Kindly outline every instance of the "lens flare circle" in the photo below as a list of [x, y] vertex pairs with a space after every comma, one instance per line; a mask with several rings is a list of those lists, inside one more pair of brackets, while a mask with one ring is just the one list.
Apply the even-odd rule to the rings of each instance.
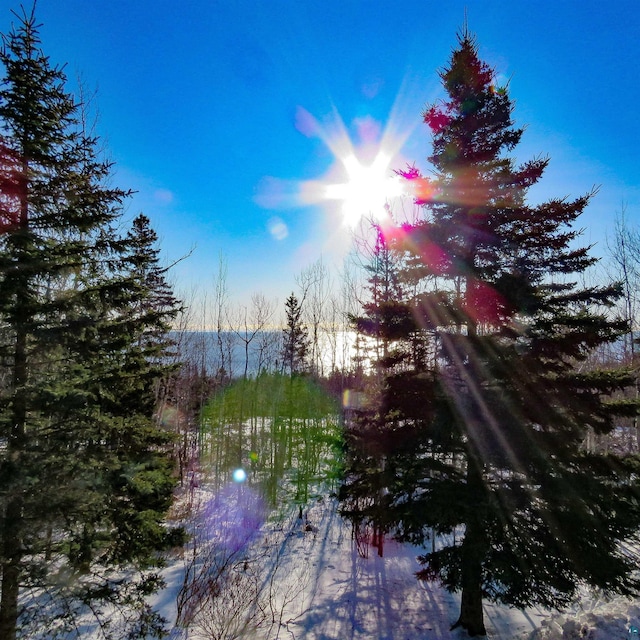
[[246, 481], [247, 477], [245, 470], [241, 468], [238, 468], [233, 471], [232, 476], [234, 482], [238, 483], [242, 483]]

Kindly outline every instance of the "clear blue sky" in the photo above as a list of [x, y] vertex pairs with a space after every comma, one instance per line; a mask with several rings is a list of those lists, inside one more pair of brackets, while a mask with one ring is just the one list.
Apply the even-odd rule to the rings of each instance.
[[[330, 129], [338, 114], [356, 145], [363, 136], [375, 144], [379, 132], [390, 129], [408, 136], [393, 165], [402, 168], [407, 160], [425, 169], [430, 137], [420, 118], [423, 107], [442, 95], [436, 71], [446, 64], [467, 10], [469, 29], [476, 34], [481, 56], [510, 82], [510, 95], [516, 101], [515, 122], [528, 125], [518, 156], [551, 155], [551, 165], [535, 197], [578, 196], [599, 184], [600, 192], [582, 219], [587, 238], [603, 252], [604, 236], [624, 201], [630, 218], [640, 222], [640, 3], [636, 0], [445, 1], [263, 0], [38, 0], [37, 9], [44, 49], [54, 63], [64, 63], [72, 81], [79, 75], [89, 89], [98, 89], [99, 130], [117, 167], [116, 183], [138, 191], [128, 208], [130, 217], [144, 210], [160, 236], [165, 260], [175, 260], [195, 246], [194, 254], [176, 267], [174, 277], [178, 290], [211, 285], [221, 252], [227, 259], [231, 292], [240, 300], [257, 291], [283, 302], [299, 271], [322, 256], [333, 261], [348, 235], [333, 204], [302, 204], [296, 194], [304, 181], [321, 180], [337, 160], [313, 125]], [[0, 0], [0, 30], [6, 32], [20, 0]]]

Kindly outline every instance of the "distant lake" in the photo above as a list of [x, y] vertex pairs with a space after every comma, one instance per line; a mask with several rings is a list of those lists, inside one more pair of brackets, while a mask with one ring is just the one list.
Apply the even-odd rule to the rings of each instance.
[[[256, 332], [214, 331], [190, 331], [170, 332], [170, 337], [176, 342], [179, 359], [190, 363], [200, 371], [204, 370], [209, 375], [215, 375], [222, 368], [233, 377], [242, 377], [246, 370], [247, 376], [256, 376], [261, 370], [278, 371], [282, 369], [282, 358], [283, 334], [282, 329]], [[323, 374], [328, 374], [334, 368], [343, 368], [348, 367], [354, 354], [355, 333], [339, 331], [332, 334], [324, 332], [318, 337], [319, 351], [315, 359]]]

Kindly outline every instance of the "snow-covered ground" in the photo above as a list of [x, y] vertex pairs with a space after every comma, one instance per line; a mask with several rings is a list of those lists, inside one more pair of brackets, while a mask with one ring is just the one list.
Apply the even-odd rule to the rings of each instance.
[[[196, 584], [205, 585], [192, 600], [188, 628], [175, 627], [171, 636], [182, 640], [249, 638], [259, 640], [443, 640], [467, 638], [463, 630], [449, 631], [458, 614], [459, 598], [434, 585], [417, 581], [414, 576], [420, 549], [386, 540], [382, 559], [371, 546], [367, 558], [359, 554], [349, 526], [338, 514], [335, 499], [319, 499], [309, 506], [301, 520], [295, 510], [269, 519], [253, 532], [248, 531], [256, 521], [256, 503], [239, 490], [227, 494], [237, 503], [212, 519], [210, 505], [208, 518], [200, 521], [199, 551], [205, 551], [208, 539], [212, 549], [220, 549], [220, 540], [233, 540], [232, 552], [195, 566], [188, 551], [182, 558], [176, 557], [165, 571], [168, 588], [157, 595], [155, 603], [168, 620], [176, 620], [176, 599], [184, 580], [185, 568], [189, 568]], [[591, 595], [586, 597], [570, 611], [560, 614], [546, 611], [530, 610], [523, 612], [489, 604], [485, 605], [485, 621], [489, 640], [629, 640], [636, 637], [632, 627], [640, 624], [640, 603], [618, 598], [610, 601]], [[218, 570], [221, 562], [231, 569], [232, 580], [224, 596], [218, 595], [211, 575], [221, 576]], [[236, 543], [247, 531], [248, 551], [245, 556]]]

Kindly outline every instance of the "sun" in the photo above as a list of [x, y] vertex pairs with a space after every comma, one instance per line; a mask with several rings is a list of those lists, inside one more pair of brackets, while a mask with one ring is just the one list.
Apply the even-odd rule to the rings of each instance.
[[298, 203], [315, 205], [332, 201], [339, 206], [329, 208], [331, 219], [335, 210], [341, 216], [343, 225], [355, 229], [363, 218], [368, 218], [381, 222], [387, 218], [389, 207], [393, 208], [396, 198], [408, 195], [406, 182], [392, 170], [403, 164], [401, 150], [412, 131], [411, 127], [401, 126], [392, 113], [385, 126], [369, 115], [356, 118], [348, 129], [337, 111], [321, 123], [305, 109], [298, 107], [295, 126], [306, 136], [319, 138], [332, 153], [334, 160], [327, 173], [321, 179], [302, 181], [298, 193]]
[[325, 188], [324, 198], [342, 201], [342, 211], [344, 224], [353, 229], [363, 217], [370, 216], [379, 221], [386, 213], [385, 206], [391, 199], [402, 194], [402, 185], [399, 176], [393, 175], [390, 169], [391, 156], [380, 149], [371, 164], [364, 164], [356, 157], [355, 153], [349, 153], [342, 157], [338, 158], [343, 166], [346, 174], [345, 181], [341, 183], [327, 184]]

